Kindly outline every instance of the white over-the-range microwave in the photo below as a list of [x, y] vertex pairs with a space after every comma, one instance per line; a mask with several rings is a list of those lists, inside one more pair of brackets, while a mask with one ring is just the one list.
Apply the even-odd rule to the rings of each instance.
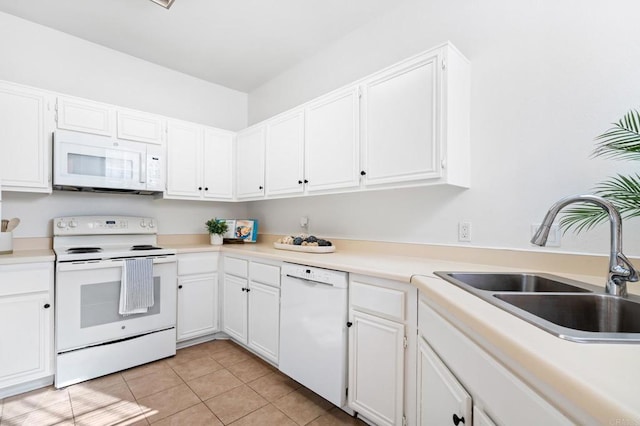
[[118, 192], [144, 194], [158, 193], [164, 191], [163, 152], [162, 146], [146, 143], [123, 140], [112, 137], [58, 130], [53, 134], [53, 188], [60, 190], [75, 190], [99, 192]]

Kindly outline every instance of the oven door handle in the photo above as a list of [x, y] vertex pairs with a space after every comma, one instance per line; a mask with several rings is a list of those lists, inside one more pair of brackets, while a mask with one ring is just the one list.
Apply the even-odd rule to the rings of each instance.
[[[118, 268], [122, 268], [124, 261], [125, 260], [119, 259], [118, 260], [96, 261], [64, 262], [58, 263], [57, 270], [62, 272], [67, 271], [75, 271], [99, 269]], [[171, 256], [169, 257], [161, 257], [153, 258], [153, 265], [177, 262], [175, 256]]]

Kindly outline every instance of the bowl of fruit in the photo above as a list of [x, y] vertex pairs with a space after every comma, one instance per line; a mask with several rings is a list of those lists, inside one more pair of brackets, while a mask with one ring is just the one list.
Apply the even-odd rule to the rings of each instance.
[[325, 239], [322, 239], [312, 235], [302, 234], [294, 236], [285, 236], [274, 242], [274, 248], [278, 249], [314, 253], [331, 253], [335, 251], [335, 247], [332, 242]]

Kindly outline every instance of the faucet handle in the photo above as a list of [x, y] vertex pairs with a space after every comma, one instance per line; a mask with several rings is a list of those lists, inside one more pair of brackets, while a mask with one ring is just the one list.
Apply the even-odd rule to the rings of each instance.
[[639, 280], [638, 272], [637, 271], [627, 257], [622, 253], [618, 253], [617, 257], [618, 263], [616, 270], [617, 275], [624, 277], [625, 281], [636, 282]]

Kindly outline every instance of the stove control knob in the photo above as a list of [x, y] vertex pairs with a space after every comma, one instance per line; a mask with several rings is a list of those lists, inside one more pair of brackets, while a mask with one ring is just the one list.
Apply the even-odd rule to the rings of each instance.
[[144, 228], [145, 226], [146, 228], [146, 224], [145, 220], [143, 220], [140, 222], [140, 226]]
[[151, 220], [148, 224], [149, 229], [150, 228], [154, 228], [154, 224]]
[[57, 227], [60, 228], [65, 228], [67, 226], [66, 222], [62, 221], [60, 221], [57, 223]]
[[72, 220], [72, 221], [69, 222], [69, 227], [74, 228], [78, 227], [77, 226], [77, 222]]

